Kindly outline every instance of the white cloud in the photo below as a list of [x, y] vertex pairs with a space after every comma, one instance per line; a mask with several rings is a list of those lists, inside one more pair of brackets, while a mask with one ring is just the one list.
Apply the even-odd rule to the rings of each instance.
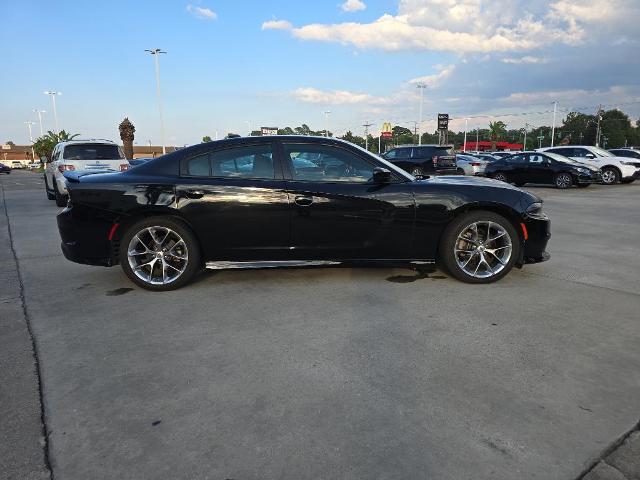
[[439, 70], [436, 74], [420, 77], [409, 80], [409, 83], [416, 84], [424, 84], [429, 88], [433, 88], [438, 86], [446, 79], [451, 76], [455, 69], [455, 65], [451, 64], [451, 65], [442, 66], [442, 65], [435, 67]]
[[369, 94], [349, 92], [345, 90], [323, 91], [315, 88], [307, 87], [305, 88], [299, 88], [292, 92], [292, 95], [297, 99], [303, 102], [321, 104], [354, 104], [373, 101], [373, 97]]
[[262, 26], [262, 30], [292, 30], [293, 28], [292, 24], [285, 20], [271, 20], [263, 22]]
[[549, 58], [530, 56], [524, 56], [522, 57], [506, 57], [501, 59], [502, 62], [508, 64], [545, 64], [549, 62]]
[[361, 0], [346, 0], [341, 6], [342, 10], [346, 12], [353, 12], [357, 11], [364, 10], [366, 7], [365, 3]]
[[523, 92], [516, 92], [500, 99], [500, 103], [515, 106], [550, 105], [553, 101], [558, 101], [560, 108], [578, 108], [581, 106], [594, 106], [599, 103], [612, 105], [618, 102], [622, 103], [629, 102], [637, 102], [640, 98], [640, 89], [636, 86], [614, 85], [604, 89], [582, 89], [578, 88], [574, 89], [554, 90]]
[[198, 18], [206, 20], [213, 20], [217, 19], [217, 14], [209, 8], [204, 7], [200, 7], [189, 4], [186, 8], [188, 12], [189, 12]]
[[[288, 30], [292, 36], [304, 40], [341, 43], [363, 49], [380, 49], [388, 51], [407, 50], [428, 50], [461, 53], [520, 52], [533, 50], [554, 44], [576, 45], [593, 39], [592, 29], [615, 28], [614, 21], [620, 21], [621, 16], [638, 18], [640, 2], [636, 0], [559, 0], [555, 2], [548, 0], [400, 0], [397, 15], [385, 14], [370, 23], [347, 22], [332, 24], [315, 23], [294, 27], [289, 22], [279, 21], [277, 28]], [[628, 35], [638, 35], [630, 29]], [[343, 6], [354, 2], [349, 0]]]

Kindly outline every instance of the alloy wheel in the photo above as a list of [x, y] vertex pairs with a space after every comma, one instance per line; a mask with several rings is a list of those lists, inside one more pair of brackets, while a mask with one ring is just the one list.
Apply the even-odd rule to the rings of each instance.
[[507, 178], [506, 174], [499, 172], [500, 173], [496, 173], [493, 178], [496, 180], [504, 182], [507, 182]]
[[189, 261], [187, 245], [183, 238], [176, 232], [168, 227], [160, 226], [151, 226], [141, 230], [132, 237], [127, 248], [127, 256], [129, 265], [136, 276], [144, 282], [153, 285], [165, 285], [175, 282], [185, 271]]
[[605, 184], [614, 184], [617, 180], [617, 176], [615, 172], [610, 169], [606, 169], [602, 171], [602, 179]]
[[560, 173], [556, 178], [556, 186], [559, 188], [564, 189], [569, 187], [573, 184], [572, 179], [570, 175], [565, 173]]
[[513, 250], [511, 237], [505, 228], [496, 222], [488, 221], [477, 221], [465, 227], [458, 236], [454, 246], [454, 256], [458, 267], [468, 275], [475, 278], [488, 278], [499, 274], [508, 264]]

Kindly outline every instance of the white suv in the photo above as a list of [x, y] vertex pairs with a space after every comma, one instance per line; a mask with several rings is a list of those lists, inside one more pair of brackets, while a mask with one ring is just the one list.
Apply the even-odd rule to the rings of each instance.
[[105, 172], [118, 172], [127, 170], [129, 166], [121, 148], [115, 143], [107, 140], [95, 140], [76, 140], [58, 143], [54, 148], [51, 159], [47, 159], [44, 177], [46, 194], [48, 199], [55, 200], [57, 206], [65, 206], [67, 202], [67, 196], [66, 181], [63, 175], [65, 171]]
[[602, 179], [604, 184], [629, 183], [640, 178], [640, 162], [630, 158], [618, 157], [610, 152], [594, 146], [559, 146], [557, 147], [549, 147], [538, 149], [538, 151], [544, 151], [554, 153], [568, 157], [577, 161], [598, 167], [602, 172]]

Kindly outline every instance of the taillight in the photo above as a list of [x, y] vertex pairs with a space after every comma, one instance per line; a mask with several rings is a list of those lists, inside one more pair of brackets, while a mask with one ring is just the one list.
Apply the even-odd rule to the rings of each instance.
[[432, 163], [433, 161], [434, 166], [437, 165], [438, 161], [438, 157], [437, 156], [433, 156], [432, 159]]
[[129, 169], [129, 165], [127, 164], [120, 164], [120, 172], [121, 172], [125, 171]]
[[482, 166], [482, 164], [478, 162], [471, 162], [470, 165], [476, 167]]
[[60, 165], [59, 164], [58, 169], [60, 173], [64, 173], [64, 171], [70, 171], [75, 170], [75, 167], [72, 165]]

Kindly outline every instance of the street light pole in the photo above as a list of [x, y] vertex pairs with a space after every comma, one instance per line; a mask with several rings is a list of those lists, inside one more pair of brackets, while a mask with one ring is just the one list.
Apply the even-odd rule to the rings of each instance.
[[479, 134], [479, 126], [477, 126], [476, 129], [476, 152], [478, 152]]
[[328, 117], [331, 112], [332, 111], [324, 111], [325, 121], [325, 137], [328, 137]]
[[362, 125], [365, 129], [365, 150], [368, 150], [368, 128], [374, 124], [370, 123], [366, 123]]
[[32, 158], [32, 162], [35, 162], [35, 153], [33, 147], [33, 146], [32, 126], [36, 123], [32, 121], [26, 121], [25, 124], [27, 125], [29, 134], [29, 138], [31, 145]]
[[144, 50], [154, 56], [155, 64], [156, 81], [158, 105], [160, 122], [161, 133], [162, 149], [164, 155], [166, 153], [165, 138], [165, 133], [163, 115], [161, 92], [160, 81], [160, 73], [159, 58], [159, 54], [166, 54], [167, 52], [161, 50], [161, 49], [158, 48], [150, 50], [148, 49]]
[[54, 116], [54, 122], [56, 133], [59, 133], [58, 122], [57, 112], [56, 107], [56, 96], [61, 95], [61, 92], [51, 91], [45, 91], [44, 94], [48, 95], [51, 97]]
[[465, 118], [465, 127], [464, 134], [463, 149], [463, 153], [466, 153], [467, 134], [468, 124], [468, 118]]
[[45, 135], [44, 134], [43, 131], [42, 114], [46, 113], [46, 111], [37, 109], [33, 109], [32, 111], [36, 113], [37, 113], [39, 121], [40, 135], [41, 136]]
[[527, 137], [527, 130], [529, 126], [529, 124], [527, 123], [525, 123], [524, 134], [524, 139], [523, 150], [526, 151], [527, 149], [527, 141], [526, 143]]
[[554, 147], [555, 133], [556, 113], [557, 109], [557, 101], [552, 102], [554, 106], [553, 115], [553, 119], [551, 137], [551, 147]]
[[424, 90], [427, 86], [428, 85], [422, 83], [418, 83], [416, 86], [420, 89], [420, 99], [419, 112], [419, 116], [418, 139], [418, 145], [421, 145], [422, 128], [423, 114], [423, 104]]

